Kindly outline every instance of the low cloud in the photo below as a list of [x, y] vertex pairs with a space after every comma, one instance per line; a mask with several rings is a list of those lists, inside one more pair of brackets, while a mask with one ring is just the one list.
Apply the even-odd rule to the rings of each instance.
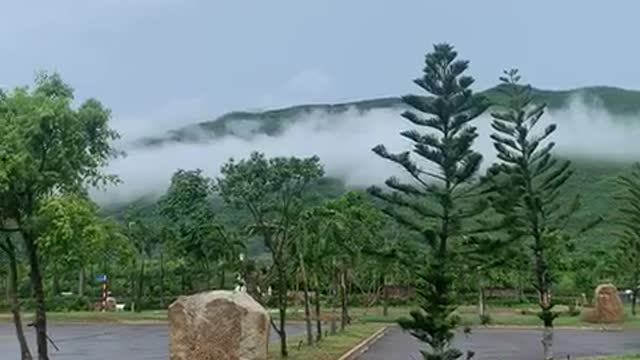
[[112, 124], [113, 128], [118, 131], [121, 136], [118, 146], [122, 147], [135, 142], [141, 138], [146, 137], [159, 137], [165, 135], [168, 131], [199, 122], [200, 121], [211, 118], [212, 109], [210, 105], [210, 100], [204, 97], [193, 97], [191, 98], [177, 98], [169, 100], [161, 106], [157, 106], [153, 111], [142, 116], [116, 116]]
[[[380, 184], [391, 175], [405, 176], [398, 166], [375, 155], [370, 149], [378, 144], [384, 144], [392, 152], [410, 150], [411, 143], [399, 135], [401, 131], [412, 128], [412, 124], [400, 116], [401, 109], [371, 110], [363, 113], [354, 110], [339, 114], [316, 112], [303, 116], [277, 136], [255, 135], [251, 138], [228, 136], [205, 143], [191, 144], [170, 143], [158, 148], [131, 147], [126, 149], [128, 156], [114, 161], [108, 167], [107, 172], [119, 175], [124, 183], [103, 191], [94, 191], [94, 197], [99, 203], [121, 202], [145, 196], [162, 194], [168, 187], [171, 175], [179, 168], [186, 169], [202, 168], [209, 176], [218, 176], [220, 167], [231, 157], [239, 159], [246, 157], [253, 151], [265, 152], [267, 156], [297, 156], [302, 157], [318, 155], [325, 167], [327, 175], [343, 179], [348, 185], [361, 186]], [[550, 122], [558, 123], [558, 129], [552, 138], [557, 144], [557, 153], [568, 156], [578, 156], [603, 160], [625, 160], [640, 159], [640, 147], [636, 144], [640, 135], [640, 123], [632, 118], [614, 117], [601, 108], [590, 108], [576, 97], [566, 108], [551, 112], [545, 115], [538, 126], [540, 130]], [[484, 163], [485, 167], [495, 161], [495, 152], [489, 136], [491, 132], [489, 115], [483, 115], [475, 123], [480, 133], [474, 147], [485, 156]], [[243, 120], [241, 128], [247, 130], [253, 127], [252, 120]]]

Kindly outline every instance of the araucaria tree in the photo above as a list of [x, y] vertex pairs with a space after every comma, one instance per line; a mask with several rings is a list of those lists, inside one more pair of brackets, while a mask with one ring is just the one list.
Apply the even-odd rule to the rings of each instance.
[[570, 201], [562, 198], [563, 186], [572, 174], [570, 162], [559, 160], [552, 155], [554, 143], [548, 139], [556, 129], [556, 124], [548, 124], [539, 132], [535, 131], [546, 107], [543, 103], [535, 104], [531, 94], [531, 87], [519, 85], [519, 77], [517, 70], [509, 70], [500, 78], [507, 103], [503, 107], [492, 114], [493, 120], [492, 126], [495, 132], [492, 136], [500, 163], [492, 168], [491, 175], [498, 195], [493, 197], [493, 203], [496, 210], [508, 219], [509, 229], [513, 236], [521, 238], [528, 246], [533, 265], [535, 284], [539, 297], [540, 317], [544, 324], [543, 342], [544, 352], [544, 359], [553, 359], [553, 322], [558, 313], [552, 312], [553, 304], [551, 296], [554, 255], [560, 248], [563, 237], [561, 231], [565, 228], [568, 218], [579, 206], [578, 197]]
[[295, 262], [294, 244], [299, 233], [297, 229], [305, 207], [303, 196], [307, 185], [321, 177], [324, 173], [317, 156], [301, 159], [293, 157], [278, 157], [267, 159], [262, 153], [253, 152], [249, 158], [237, 162], [232, 159], [221, 168], [221, 176], [217, 181], [217, 189], [224, 200], [228, 203], [247, 209], [251, 215], [250, 234], [260, 236], [271, 255], [277, 283], [276, 292], [279, 311], [279, 325], [274, 327], [280, 336], [282, 357], [287, 357], [286, 328], [287, 293], [289, 286], [289, 275]]
[[87, 184], [114, 180], [100, 172], [115, 153], [110, 143], [118, 135], [108, 127], [111, 112], [95, 99], [86, 100], [77, 107], [73, 105], [73, 90], [56, 75], [41, 74], [36, 80], [35, 86], [31, 88], [17, 88], [0, 99], [0, 208], [0, 214], [15, 223], [18, 231], [22, 236], [24, 247], [30, 267], [30, 277], [35, 305], [35, 325], [37, 337], [38, 356], [39, 360], [48, 360], [45, 295], [43, 284], [43, 272], [39, 250], [37, 211], [43, 200], [49, 195], [70, 192], [86, 192]]
[[463, 355], [458, 349], [452, 348], [451, 343], [458, 320], [454, 313], [456, 307], [452, 285], [459, 253], [456, 245], [461, 243], [464, 236], [480, 229], [472, 228], [473, 219], [487, 207], [480, 201], [471, 201], [477, 189], [472, 184], [480, 167], [482, 156], [473, 150], [473, 143], [477, 136], [476, 128], [469, 124], [488, 108], [486, 99], [472, 92], [473, 78], [464, 74], [468, 67], [468, 61], [457, 59], [457, 53], [450, 44], [436, 44], [433, 52], [426, 55], [426, 64], [423, 76], [413, 82], [429, 93], [430, 97], [412, 95], [403, 97], [403, 101], [414, 110], [404, 112], [402, 116], [418, 127], [426, 128], [429, 132], [421, 132], [415, 129], [402, 132], [402, 136], [413, 142], [413, 159], [408, 151], [392, 155], [382, 144], [372, 149], [376, 154], [401, 166], [413, 181], [403, 182], [393, 176], [386, 183], [392, 192], [384, 192], [376, 186], [370, 189], [372, 194], [386, 201], [390, 205], [385, 211], [402, 224], [422, 234], [429, 251], [427, 265], [423, 266], [418, 284], [418, 292], [421, 302], [419, 310], [412, 311], [411, 318], [401, 320], [400, 325], [418, 339], [428, 344], [429, 348], [421, 352], [424, 358], [431, 360], [453, 360]]
[[636, 315], [636, 308], [638, 291], [640, 284], [640, 163], [635, 163], [629, 175], [620, 176], [618, 181], [623, 192], [616, 197], [620, 204], [617, 218], [617, 222], [620, 227], [619, 240], [616, 256], [616, 269], [628, 285], [632, 291], [632, 304], [631, 309], [632, 315]]

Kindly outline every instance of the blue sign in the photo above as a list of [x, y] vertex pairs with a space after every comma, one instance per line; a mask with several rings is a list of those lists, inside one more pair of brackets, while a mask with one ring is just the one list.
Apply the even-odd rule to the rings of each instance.
[[106, 282], [107, 280], [107, 275], [105, 274], [100, 274], [96, 276], [96, 281], [99, 282]]

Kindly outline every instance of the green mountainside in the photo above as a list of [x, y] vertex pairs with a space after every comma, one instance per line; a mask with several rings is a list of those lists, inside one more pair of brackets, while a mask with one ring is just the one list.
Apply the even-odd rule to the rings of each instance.
[[[230, 125], [242, 121], [252, 122], [256, 125], [252, 132], [273, 135], [277, 134], [303, 116], [316, 112], [322, 112], [328, 114], [340, 114], [349, 111], [365, 112], [373, 110], [403, 108], [404, 105], [399, 97], [390, 97], [333, 104], [314, 104], [293, 106], [279, 109], [258, 112], [238, 111], [231, 112], [209, 121], [205, 121], [169, 131], [166, 135], [158, 137], [147, 137], [139, 140], [138, 144], [142, 146], [156, 146], [173, 142], [193, 142], [213, 139], [231, 134]], [[621, 116], [626, 117], [640, 114], [640, 91], [601, 86], [565, 90], [546, 90], [534, 89], [534, 96], [541, 102], [548, 103], [548, 109], [552, 111], [568, 106], [573, 99], [579, 99], [586, 105], [602, 108], [614, 116]], [[483, 92], [492, 102], [500, 102], [501, 96], [498, 86]]]
[[[326, 104], [304, 105], [260, 112], [231, 112], [211, 121], [207, 121], [171, 131], [164, 137], [142, 139], [138, 144], [144, 147], [152, 147], [174, 142], [186, 143], [213, 139], [229, 135], [229, 125], [235, 122], [250, 121], [257, 124], [252, 133], [275, 135], [282, 131], [305, 115], [318, 111], [330, 114], [340, 114], [349, 111], [363, 112], [380, 109], [403, 108], [401, 98], [383, 98], [336, 104]], [[615, 212], [616, 205], [614, 196], [618, 190], [615, 178], [628, 170], [630, 163], [581, 158], [573, 158], [575, 173], [568, 183], [567, 200], [577, 193], [581, 196], [583, 205], [568, 226], [576, 230], [600, 216], [606, 220], [594, 230], [580, 236], [577, 244], [580, 248], [594, 250], [612, 245], [614, 241], [611, 217]], [[610, 87], [590, 87], [571, 90], [559, 91], [533, 89], [538, 101], [547, 103], [550, 111], [559, 110], [568, 105], [575, 99], [590, 107], [597, 107], [620, 119], [633, 119], [640, 116], [640, 92]], [[145, 197], [129, 203], [111, 204], [102, 208], [107, 214], [119, 216], [127, 209], [141, 212], [153, 217], [156, 197]], [[327, 178], [313, 188], [313, 195], [318, 201], [337, 196], [347, 189], [340, 180]], [[245, 216], [219, 202], [216, 206], [222, 222], [234, 223]], [[493, 102], [499, 102], [501, 95], [498, 88], [493, 88], [484, 92]], [[262, 252], [258, 242], [251, 247], [254, 255]]]

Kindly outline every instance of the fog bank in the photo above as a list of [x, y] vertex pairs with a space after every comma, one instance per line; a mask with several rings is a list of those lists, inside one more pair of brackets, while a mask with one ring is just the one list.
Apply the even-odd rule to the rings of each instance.
[[[108, 173], [118, 175], [124, 183], [91, 193], [95, 200], [102, 204], [132, 200], [147, 195], [162, 194], [168, 186], [172, 174], [179, 168], [190, 169], [201, 168], [210, 176], [218, 176], [220, 167], [231, 157], [239, 159], [246, 157], [253, 151], [262, 151], [268, 156], [319, 156], [328, 176], [340, 178], [348, 185], [364, 186], [381, 183], [391, 175], [405, 176], [397, 166], [375, 155], [370, 149], [378, 144], [385, 144], [390, 151], [396, 152], [410, 149], [411, 143], [399, 135], [401, 131], [413, 128], [412, 124], [400, 116], [402, 109], [384, 109], [361, 113], [355, 110], [336, 115], [318, 112], [303, 116], [277, 136], [255, 135], [250, 138], [245, 137], [256, 124], [249, 120], [237, 122], [231, 132], [245, 136], [229, 136], [196, 144], [172, 143], [153, 148], [148, 148], [120, 145], [128, 154], [125, 158], [115, 159], [106, 169]], [[558, 129], [551, 138], [557, 143], [556, 152], [563, 156], [590, 158], [601, 160], [625, 160], [640, 159], [640, 118], [615, 118], [601, 108], [588, 107], [579, 98], [575, 98], [567, 108], [547, 113], [537, 126], [541, 130], [547, 123], [554, 122], [558, 124]], [[485, 156], [484, 162], [485, 168], [495, 160], [495, 152], [489, 136], [491, 117], [486, 113], [474, 123], [480, 133], [474, 147]], [[120, 129], [123, 133], [127, 138], [127, 129]]]

